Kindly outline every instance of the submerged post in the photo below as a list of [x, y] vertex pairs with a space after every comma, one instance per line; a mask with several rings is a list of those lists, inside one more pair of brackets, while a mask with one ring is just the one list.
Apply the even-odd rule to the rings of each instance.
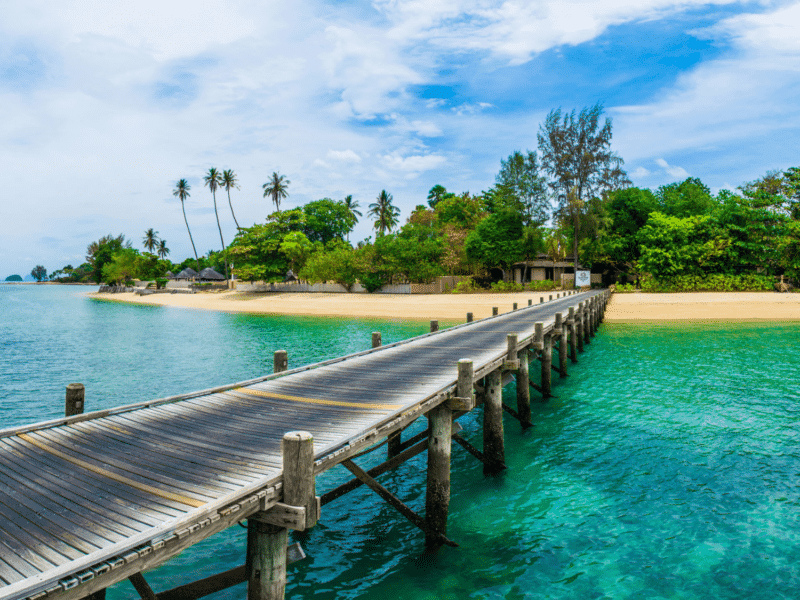
[[502, 396], [502, 375], [499, 369], [489, 373], [486, 377], [483, 425], [483, 449], [485, 460], [483, 470], [485, 474], [493, 474], [505, 469]]
[[81, 414], [84, 412], [85, 390], [85, 386], [80, 383], [71, 383], [66, 386], [65, 403], [65, 416], [68, 417], [75, 415]]
[[425, 519], [429, 529], [426, 533], [426, 547], [432, 550], [441, 544], [441, 536], [446, 535], [450, 495], [450, 474], [452, 427], [452, 411], [444, 402], [428, 412], [429, 426], [426, 499], [426, 510]]
[[[280, 600], [284, 599], [286, 580], [286, 552], [288, 537], [288, 529], [271, 523], [268, 511], [260, 511], [248, 518], [247, 554], [245, 567], [248, 583], [247, 600]], [[302, 431], [287, 432], [282, 438], [283, 472], [283, 504], [294, 507], [301, 507], [305, 509], [305, 520], [301, 528], [305, 530], [315, 525], [318, 519], [317, 501], [315, 488], [313, 438], [310, 433]]]
[[435, 332], [439, 330], [439, 324], [438, 320], [431, 320], [430, 323], [430, 332]]
[[577, 328], [576, 321], [576, 313], [574, 307], [569, 307], [569, 346], [570, 358], [573, 363], [577, 363], [576, 340], [576, 332]]
[[382, 344], [382, 340], [381, 333], [379, 332], [373, 332], [372, 335], [372, 349], [377, 348], [381, 346]]
[[287, 351], [283, 350], [279, 350], [274, 352], [274, 373], [278, 373], [286, 371], [288, 368], [288, 355]]
[[558, 340], [559, 368], [560, 375], [562, 378], [567, 376], [567, 328], [563, 318], [563, 313], [556, 313], [555, 318], [555, 328], [557, 332]]

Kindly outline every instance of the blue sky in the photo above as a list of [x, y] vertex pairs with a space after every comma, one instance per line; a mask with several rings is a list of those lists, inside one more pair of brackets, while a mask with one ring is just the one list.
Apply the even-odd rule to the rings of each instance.
[[[800, 3], [672, 0], [553, 1], [411, 0], [328, 2], [297, 0], [164, 3], [147, 0], [60, 2], [28, 0], [5, 8], [0, 28], [0, 157], [5, 168], [1, 199], [0, 278], [12, 273], [27, 274], [38, 263], [50, 270], [82, 262], [87, 244], [106, 234], [124, 234], [140, 248], [144, 230], [152, 226], [166, 240], [175, 261], [192, 254], [179, 203], [171, 193], [177, 179], [187, 177], [193, 188], [185, 209], [200, 252], [220, 248], [212, 201], [200, 178], [211, 167], [235, 169], [242, 185], [231, 197], [241, 225], [263, 222], [272, 209], [260, 188], [274, 170], [289, 177], [290, 196], [281, 208], [352, 194], [365, 210], [383, 188], [392, 193], [404, 219], [437, 182], [452, 191], [480, 192], [492, 186], [502, 158], [517, 150], [535, 149], [538, 126], [552, 108], [574, 109], [601, 102], [613, 121], [614, 145], [635, 184], [649, 188], [696, 175], [713, 189], [733, 188], [770, 170], [799, 165], [800, 101]], [[224, 195], [217, 198], [226, 243], [236, 232]], [[372, 235], [371, 225], [365, 218], [350, 238], [356, 240]]]

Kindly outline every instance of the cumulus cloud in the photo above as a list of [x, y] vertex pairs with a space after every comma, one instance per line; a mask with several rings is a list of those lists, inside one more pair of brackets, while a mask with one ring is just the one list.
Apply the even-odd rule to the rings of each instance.
[[637, 179], [646, 177], [650, 175], [650, 171], [642, 166], [639, 166], [633, 171], [629, 173], [629, 176]]
[[382, 160], [385, 166], [392, 170], [411, 172], [417, 172], [427, 171], [438, 167], [444, 164], [447, 160], [444, 156], [436, 154], [401, 156], [397, 153], [382, 156]]
[[327, 154], [328, 158], [336, 160], [345, 162], [360, 163], [362, 160], [360, 156], [352, 150], [348, 149], [341, 151], [329, 150]]
[[658, 166], [659, 166], [671, 177], [679, 179], [684, 179], [688, 177], [689, 173], [684, 169], [682, 167], [671, 165], [665, 160], [662, 158], [660, 158], [655, 161]]

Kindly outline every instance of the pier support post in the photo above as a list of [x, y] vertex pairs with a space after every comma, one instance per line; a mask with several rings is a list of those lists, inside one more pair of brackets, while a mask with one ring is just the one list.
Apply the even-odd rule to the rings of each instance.
[[493, 316], [497, 316], [499, 313], [499, 308], [497, 307], [492, 307], [492, 314]]
[[425, 517], [428, 528], [426, 532], [426, 548], [435, 549], [441, 545], [441, 537], [446, 535], [450, 495], [450, 475], [452, 427], [452, 410], [445, 404], [441, 404], [428, 412], [429, 425], [426, 500], [426, 510]]
[[[247, 600], [283, 600], [285, 592], [286, 578], [286, 553], [288, 537], [288, 529], [264, 521], [266, 512], [259, 512], [248, 518], [248, 526], [246, 568], [248, 585]], [[306, 511], [305, 529], [309, 528], [316, 524], [318, 516], [315, 488], [313, 438], [309, 432], [287, 432], [282, 438], [283, 470], [284, 475], [283, 490], [283, 504], [305, 507]]]
[[439, 329], [439, 324], [438, 320], [431, 320], [430, 323], [430, 332], [437, 332]]
[[590, 321], [591, 317], [590, 304], [588, 300], [584, 302], [581, 321], [583, 326], [584, 345], [587, 345], [591, 343], [590, 334]]
[[597, 327], [597, 320], [598, 308], [597, 295], [591, 299], [591, 319], [590, 336], [594, 338]]
[[540, 304], [543, 303], [544, 303], [544, 297], [540, 297]]
[[274, 373], [278, 373], [286, 371], [288, 368], [288, 355], [287, 351], [283, 350], [279, 350], [274, 352]]
[[473, 314], [472, 312], [468, 312], [466, 316], [466, 322], [468, 323], [473, 322]]
[[503, 423], [502, 394], [502, 374], [499, 368], [486, 376], [483, 427], [483, 451], [486, 461], [484, 465], [484, 474], [496, 474], [505, 468], [504, 438]]
[[570, 358], [573, 363], [577, 363], [576, 340], [576, 333], [577, 329], [576, 320], [576, 312], [574, 307], [569, 307], [569, 346]]
[[532, 306], [532, 299], [528, 299], [528, 306]]
[[372, 349], [377, 348], [381, 346], [382, 344], [381, 332], [373, 332], [372, 335]]
[[82, 414], [84, 411], [85, 395], [85, 386], [80, 383], [71, 383], [66, 386], [65, 403], [65, 416], [68, 417], [75, 415]]
[[518, 308], [518, 303], [514, 302], [516, 303], [513, 303], [513, 310], [515, 310], [515, 312]]
[[546, 335], [543, 340], [543, 349], [541, 359], [541, 386], [543, 399], [551, 398], [551, 386], [552, 356], [553, 337], [550, 335]]
[[559, 373], [562, 378], [567, 376], [567, 339], [568, 335], [567, 328], [563, 318], [563, 313], [556, 313], [555, 318], [555, 328], [558, 339], [559, 369]]
[[583, 301], [578, 304], [578, 309], [575, 316], [576, 317], [577, 333], [576, 331], [577, 347], [579, 352], [583, 354], [584, 348], [584, 303]]
[[529, 359], [529, 352], [527, 348], [522, 348], [516, 355], [519, 362], [519, 367], [516, 376], [517, 413], [523, 429], [532, 426], [531, 419], [530, 390]]

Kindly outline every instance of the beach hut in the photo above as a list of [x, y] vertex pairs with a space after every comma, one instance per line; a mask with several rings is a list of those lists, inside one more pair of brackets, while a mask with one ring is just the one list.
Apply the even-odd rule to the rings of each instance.
[[225, 277], [211, 268], [206, 268], [199, 273], [198, 278], [202, 281], [225, 281]]
[[197, 277], [197, 272], [192, 269], [187, 267], [175, 276], [175, 279], [183, 279], [188, 280]]
[[167, 271], [165, 275], [166, 278], [169, 279], [174, 279], [177, 277], [171, 271]]

